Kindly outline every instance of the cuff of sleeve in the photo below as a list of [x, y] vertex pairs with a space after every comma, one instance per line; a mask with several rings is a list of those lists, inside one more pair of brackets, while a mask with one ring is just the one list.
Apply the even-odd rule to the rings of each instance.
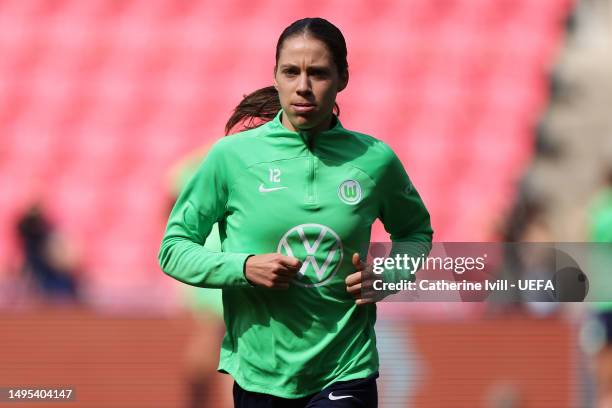
[[227, 254], [232, 257], [228, 260], [230, 265], [232, 266], [228, 269], [232, 271], [232, 279], [231, 286], [250, 287], [254, 286], [246, 279], [245, 273], [246, 261], [249, 257], [253, 256], [253, 254], [231, 253], [233, 254]]
[[416, 272], [413, 273], [413, 269], [400, 270], [393, 268], [394, 269], [385, 270], [381, 276], [382, 280], [387, 283], [398, 283], [403, 281], [416, 282]]
[[251, 257], [255, 255], [253, 254], [251, 254], [245, 257], [247, 258], [244, 259], [243, 268], [243, 275], [245, 279], [251, 287], [255, 287], [257, 285], [255, 285], [250, 281], [246, 278], [246, 266], [247, 260]]

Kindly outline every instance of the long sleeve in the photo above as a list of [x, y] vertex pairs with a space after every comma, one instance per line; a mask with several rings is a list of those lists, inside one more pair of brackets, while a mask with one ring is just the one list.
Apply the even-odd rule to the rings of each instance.
[[189, 285], [213, 288], [246, 287], [250, 286], [244, 275], [244, 264], [250, 254], [238, 253], [216, 252], [205, 249], [204, 244], [214, 224], [222, 220], [225, 212], [228, 195], [228, 177], [222, 143], [217, 141], [196, 173], [180, 194], [170, 215], [158, 256], [159, 263], [163, 271], [170, 276]]
[[393, 242], [432, 242], [433, 231], [430, 222], [430, 216], [418, 193], [409, 179], [399, 158], [390, 149], [389, 158], [384, 172], [379, 183], [380, 212], [379, 216], [386, 230], [390, 235]]
[[[433, 234], [429, 213], [415, 188], [409, 178], [401, 162], [394, 152], [389, 148], [389, 158], [379, 184], [380, 210], [379, 216], [393, 243], [389, 257], [393, 257], [397, 254], [418, 258], [430, 254]], [[414, 280], [416, 271], [397, 270], [388, 272], [385, 281], [397, 281], [401, 279]]]

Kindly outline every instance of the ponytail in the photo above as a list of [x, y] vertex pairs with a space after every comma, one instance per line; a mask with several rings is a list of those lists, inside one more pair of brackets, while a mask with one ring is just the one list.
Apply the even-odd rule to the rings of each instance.
[[[232, 114], [225, 126], [225, 134], [229, 135], [231, 131], [237, 124], [242, 123], [242, 130], [247, 130], [256, 128], [273, 119], [281, 108], [278, 92], [274, 86], [269, 86], [257, 90], [243, 97], [243, 100], [234, 109]], [[340, 113], [339, 105], [336, 102], [334, 105], [334, 112], [338, 117]]]
[[226, 136], [239, 123], [243, 123], [243, 130], [252, 129], [272, 120], [281, 108], [280, 100], [275, 86], [269, 86], [255, 91], [250, 94], [245, 96], [238, 106], [234, 110], [231, 116], [227, 122], [225, 128]]

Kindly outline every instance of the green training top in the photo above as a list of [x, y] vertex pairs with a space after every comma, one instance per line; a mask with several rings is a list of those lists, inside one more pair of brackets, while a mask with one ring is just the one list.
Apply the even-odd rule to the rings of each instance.
[[[431, 242], [432, 236], [429, 214], [396, 155], [385, 143], [370, 136], [345, 129], [335, 116], [332, 128], [315, 135], [287, 130], [281, 123], [282, 109], [273, 120], [259, 127], [224, 138], [215, 143], [197, 172], [180, 195], [170, 216], [159, 254], [160, 265], [165, 273], [189, 285], [223, 289], [224, 318], [227, 330], [222, 346], [219, 370], [230, 373], [243, 389], [288, 398], [297, 398], [317, 392], [334, 382], [367, 377], [379, 369], [374, 328], [377, 308], [373, 304], [358, 306], [346, 289], [345, 278], [356, 271], [351, 261], [352, 253], [359, 252], [362, 260], [366, 259], [372, 224], [379, 217], [394, 242]], [[244, 264], [249, 255], [276, 252], [299, 258], [304, 264], [288, 290], [276, 290], [252, 286], [244, 277]], [[209, 252], [203, 245], [214, 222], [218, 222], [223, 252]]]
[[[612, 243], [612, 187], [607, 187], [598, 193], [589, 208], [589, 238], [591, 242], [606, 243]], [[595, 249], [592, 252], [591, 261], [599, 271], [609, 267], [611, 257], [608, 251], [603, 251]], [[612, 311], [612, 302], [592, 302], [592, 306], [597, 310], [602, 311]]]

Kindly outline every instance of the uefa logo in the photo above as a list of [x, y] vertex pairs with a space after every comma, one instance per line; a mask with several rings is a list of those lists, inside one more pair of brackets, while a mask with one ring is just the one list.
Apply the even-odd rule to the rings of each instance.
[[337, 233], [327, 226], [319, 224], [302, 224], [292, 228], [283, 235], [278, 245], [277, 252], [287, 256], [303, 259], [302, 266], [293, 281], [297, 285], [305, 287], [316, 287], [325, 285], [332, 279], [341, 264], [343, 257], [343, 249], [341, 240]]
[[339, 185], [338, 191], [338, 195], [341, 200], [345, 203], [350, 205], [354, 205], [360, 202], [362, 198], [362, 191], [361, 186], [358, 181], [352, 180], [346, 180]]

